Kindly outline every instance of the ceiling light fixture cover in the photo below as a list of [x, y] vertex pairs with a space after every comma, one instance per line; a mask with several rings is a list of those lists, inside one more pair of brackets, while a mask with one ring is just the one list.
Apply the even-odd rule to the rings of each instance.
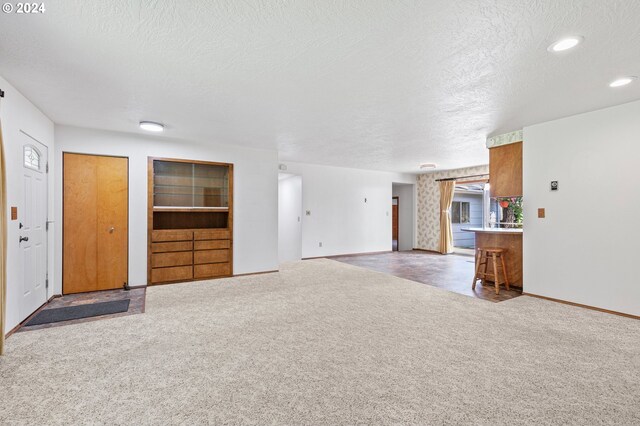
[[165, 129], [163, 124], [149, 121], [142, 121], [139, 123], [139, 127], [144, 130], [152, 132], [161, 132]]
[[422, 170], [429, 169], [434, 169], [436, 168], [436, 164], [432, 163], [424, 163], [420, 165], [420, 169]]
[[639, 77], [633, 76], [625, 76], [627, 77], [622, 77], [615, 80], [610, 83], [609, 86], [613, 88], [624, 86], [629, 84], [638, 78]]
[[573, 36], [564, 38], [555, 42], [549, 46], [547, 50], [550, 52], [560, 52], [568, 50], [576, 46], [581, 43], [585, 39], [581, 36]]

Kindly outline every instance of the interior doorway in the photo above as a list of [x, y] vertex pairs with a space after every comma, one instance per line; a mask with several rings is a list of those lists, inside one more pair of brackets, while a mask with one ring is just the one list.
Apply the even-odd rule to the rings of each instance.
[[301, 260], [302, 256], [302, 176], [285, 173], [279, 173], [278, 190], [278, 257], [280, 263]]
[[21, 132], [22, 144], [22, 182], [24, 198], [18, 224], [19, 232], [20, 263], [19, 267], [23, 272], [22, 284], [19, 311], [21, 320], [29, 316], [47, 301], [48, 267], [47, 217], [48, 205], [48, 152], [47, 147], [29, 136]]
[[390, 220], [391, 230], [391, 245], [393, 251], [408, 251], [413, 250], [414, 246], [415, 232], [415, 210], [414, 196], [415, 189], [414, 184], [400, 183], [393, 182], [392, 187], [391, 210], [386, 214], [391, 216]]
[[63, 153], [63, 294], [76, 293], [121, 288], [128, 282], [128, 158], [70, 153]]
[[399, 197], [395, 196], [396, 197], [392, 197], [392, 251], [399, 251], [399, 244], [398, 240], [399, 236]]

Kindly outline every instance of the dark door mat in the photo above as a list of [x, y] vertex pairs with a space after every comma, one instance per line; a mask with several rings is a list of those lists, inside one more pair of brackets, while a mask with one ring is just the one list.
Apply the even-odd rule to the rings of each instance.
[[45, 309], [41, 311], [25, 324], [25, 326], [31, 326], [58, 322], [78, 319], [105, 315], [118, 313], [127, 312], [130, 304], [130, 299], [122, 299], [113, 301], [93, 303], [73, 306]]

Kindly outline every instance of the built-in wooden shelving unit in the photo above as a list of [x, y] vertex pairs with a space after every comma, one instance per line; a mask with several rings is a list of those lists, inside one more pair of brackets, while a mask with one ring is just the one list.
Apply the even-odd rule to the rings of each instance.
[[148, 227], [148, 284], [153, 284], [211, 278], [232, 275], [233, 245], [233, 164], [149, 157]]

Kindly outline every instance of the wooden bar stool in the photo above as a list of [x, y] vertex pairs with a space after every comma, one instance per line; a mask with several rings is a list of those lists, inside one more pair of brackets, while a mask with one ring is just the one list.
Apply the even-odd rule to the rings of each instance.
[[[506, 250], [501, 248], [493, 248], [481, 247], [477, 249], [475, 274], [472, 285], [472, 289], [475, 290], [477, 280], [480, 279], [483, 286], [485, 285], [485, 280], [488, 278], [494, 281], [495, 285], [495, 293], [499, 295], [500, 284], [504, 283], [507, 290], [510, 289], [507, 270], [505, 263]], [[500, 282], [499, 278], [498, 259], [500, 260], [500, 265], [502, 268], [502, 272], [503, 282]], [[493, 274], [487, 272], [488, 264], [491, 258], [493, 269]]]

